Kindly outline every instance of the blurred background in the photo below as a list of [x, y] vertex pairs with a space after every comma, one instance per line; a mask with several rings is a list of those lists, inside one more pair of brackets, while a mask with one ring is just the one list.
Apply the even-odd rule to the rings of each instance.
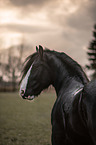
[[30, 103], [24, 100], [19, 97], [18, 89], [19, 87], [18, 83], [20, 79], [21, 75], [22, 65], [26, 57], [35, 51], [36, 45], [42, 45], [43, 47], [62, 52], [62, 51], [66, 53], [78, 62], [82, 67], [90, 80], [96, 78], [96, 0], [0, 0], [0, 145], [31, 145], [29, 144], [38, 145], [51, 145], [51, 126], [50, 117], [52, 107], [56, 97], [55, 93], [52, 89], [46, 93], [46, 92], [39, 97], [34, 102]]

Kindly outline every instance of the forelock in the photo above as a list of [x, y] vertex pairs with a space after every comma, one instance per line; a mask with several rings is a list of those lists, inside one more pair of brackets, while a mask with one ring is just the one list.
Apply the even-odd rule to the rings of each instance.
[[23, 64], [24, 66], [22, 70], [22, 77], [20, 81], [21, 84], [21, 82], [27, 73], [29, 69], [33, 63], [36, 58], [38, 57], [38, 53], [35, 53], [27, 57], [24, 63]]

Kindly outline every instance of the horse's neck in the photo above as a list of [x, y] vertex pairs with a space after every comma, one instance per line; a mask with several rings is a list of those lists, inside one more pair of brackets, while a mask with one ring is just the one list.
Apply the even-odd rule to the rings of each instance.
[[73, 78], [74, 79], [71, 79], [66, 85], [65, 83], [63, 87], [63, 84], [62, 87], [60, 91], [59, 92], [60, 95], [65, 94], [63, 93], [67, 93], [71, 94], [76, 95], [76, 93], [80, 91], [84, 86], [81, 82], [78, 81]]
[[65, 81], [60, 81], [58, 82], [54, 85], [57, 95], [57, 97], [60, 96], [64, 95], [66, 92], [69, 93], [74, 94], [75, 96], [76, 92], [77, 92], [82, 88], [84, 87], [84, 84], [74, 78], [75, 77], [67, 79], [65, 76], [64, 80], [62, 77], [62, 80], [63, 80]]
[[[49, 62], [51, 67], [52, 73], [51, 72], [52, 76], [52, 84], [55, 88], [57, 95], [61, 93], [59, 92], [66, 91], [64, 90], [68, 88], [69, 86], [69, 89], [71, 85], [71, 88], [73, 83], [75, 88], [75, 84], [77, 84], [77, 86], [81, 84], [81, 87], [84, 83], [84, 81], [87, 82], [87, 78], [84, 76], [82, 75], [84, 75], [82, 69], [81, 72], [83, 74], [78, 74], [78, 70], [77, 73], [75, 70], [74, 72], [74, 67], [76, 67], [69, 64], [70, 63], [72, 62], [68, 62], [66, 59], [67, 56], [68, 58], [68, 56], [64, 54], [64, 57], [63, 55], [61, 56], [60, 54], [60, 57], [55, 55], [51, 56], [50, 57]], [[72, 61], [70, 57], [69, 59]], [[73, 64], [75, 65], [74, 62]], [[71, 65], [71, 69], [70, 67]], [[79, 69], [81, 69], [80, 67]]]

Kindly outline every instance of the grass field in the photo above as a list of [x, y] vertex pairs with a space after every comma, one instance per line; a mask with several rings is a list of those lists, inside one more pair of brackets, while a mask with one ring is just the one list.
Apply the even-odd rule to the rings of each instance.
[[0, 93], [0, 145], [50, 145], [51, 143], [51, 110], [53, 106], [55, 99], [55, 93], [53, 92], [45, 92], [42, 94], [37, 98], [36, 97], [34, 101], [26, 101], [19, 97], [18, 93]]

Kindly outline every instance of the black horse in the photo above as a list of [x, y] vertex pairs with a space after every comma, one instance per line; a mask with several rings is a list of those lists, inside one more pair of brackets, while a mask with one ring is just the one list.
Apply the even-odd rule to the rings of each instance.
[[49, 85], [52, 84], [56, 90], [57, 98], [52, 110], [51, 118], [52, 126], [52, 145], [96, 145], [96, 81], [90, 82], [88, 80], [80, 65], [71, 58], [64, 53], [60, 53], [55, 51], [51, 51], [47, 49], [43, 50], [42, 46], [39, 46], [39, 49], [36, 47], [37, 52], [29, 56], [26, 60], [25, 64], [21, 81], [20, 93], [23, 98], [26, 99], [32, 100], [33, 99], [40, 94], [43, 89], [48, 88]]

